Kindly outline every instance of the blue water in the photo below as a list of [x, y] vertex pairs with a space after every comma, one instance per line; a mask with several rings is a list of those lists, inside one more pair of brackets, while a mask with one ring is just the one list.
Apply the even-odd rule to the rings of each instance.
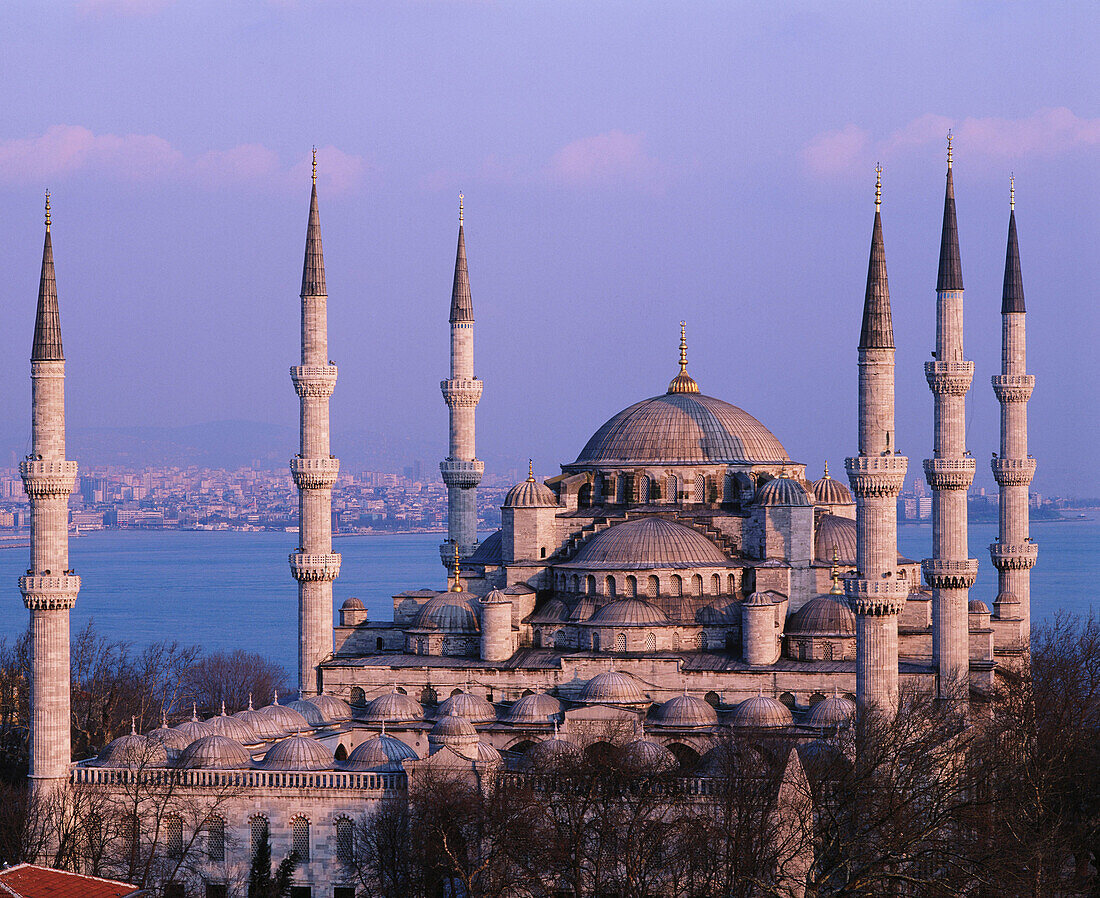
[[[71, 564], [82, 577], [82, 589], [72, 616], [74, 632], [92, 618], [102, 633], [141, 645], [164, 638], [214, 649], [242, 648], [261, 653], [292, 671], [296, 668], [297, 588], [289, 573], [287, 554], [297, 546], [297, 535], [281, 533], [102, 531], [70, 541]], [[333, 546], [343, 557], [341, 576], [335, 583], [336, 607], [348, 596], [359, 596], [374, 620], [392, 620], [392, 593], [425, 586], [443, 589], [445, 573], [438, 555], [439, 534], [340, 537]], [[1040, 621], [1061, 608], [1086, 615], [1094, 604], [1092, 588], [1100, 577], [1100, 522], [1034, 522], [1031, 533], [1039, 545], [1039, 561], [1032, 574], [1033, 620]], [[15, 583], [27, 564], [27, 548], [0, 548], [0, 637], [16, 637], [28, 621]], [[987, 546], [995, 537], [995, 524], [976, 524], [970, 530], [971, 555], [980, 559], [979, 578], [970, 595], [991, 603], [996, 591], [996, 574], [988, 560]], [[930, 527], [905, 525], [898, 530], [901, 553], [917, 560], [929, 554]]]

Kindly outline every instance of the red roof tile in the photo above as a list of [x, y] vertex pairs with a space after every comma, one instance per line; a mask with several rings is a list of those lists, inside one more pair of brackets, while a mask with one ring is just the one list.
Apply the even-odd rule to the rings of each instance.
[[88, 876], [27, 864], [23, 864], [0, 871], [0, 895], [4, 898], [119, 898], [138, 894], [141, 890], [128, 883]]

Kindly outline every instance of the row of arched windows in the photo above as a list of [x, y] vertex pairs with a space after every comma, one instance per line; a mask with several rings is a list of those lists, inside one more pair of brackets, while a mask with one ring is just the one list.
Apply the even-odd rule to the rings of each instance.
[[587, 494], [591, 501], [600, 504], [623, 504], [661, 502], [670, 504], [691, 503], [702, 504], [707, 502], [740, 503], [742, 491], [753, 492], [755, 484], [749, 475], [727, 472], [721, 480], [711, 477], [708, 494], [708, 478], [701, 473], [686, 478], [673, 473], [664, 477], [655, 477], [643, 472], [634, 473], [625, 472], [614, 475], [596, 473]]
[[[724, 577], [718, 573], [713, 573], [705, 580], [701, 574], [695, 574], [687, 578], [675, 573], [668, 579], [668, 594], [675, 597], [686, 595], [703, 597], [705, 585], [709, 587], [709, 595], [735, 594], [738, 590], [737, 576], [730, 572]], [[639, 580], [634, 574], [621, 577], [609, 575], [603, 578], [602, 594], [612, 598], [621, 597], [633, 598], [639, 596]], [[599, 594], [598, 588], [599, 584], [595, 575], [573, 575], [559, 574], [557, 587], [562, 591], [593, 596]], [[649, 575], [643, 582], [644, 592], [647, 598], [658, 598], [661, 592], [660, 578], [656, 575]]]
[[[311, 822], [305, 815], [296, 815], [291, 820], [291, 848], [300, 863], [310, 862], [311, 854]], [[353, 862], [354, 840], [353, 821], [346, 817], [338, 817], [334, 822], [336, 857], [340, 864], [349, 865]], [[270, 828], [268, 818], [263, 815], [255, 815], [250, 819], [251, 857], [254, 859], [262, 844], [270, 839]]]

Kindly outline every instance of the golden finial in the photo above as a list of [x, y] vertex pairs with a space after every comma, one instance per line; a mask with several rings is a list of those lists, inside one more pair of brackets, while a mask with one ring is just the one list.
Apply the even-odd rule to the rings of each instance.
[[829, 592], [833, 595], [840, 595], [844, 593], [840, 585], [840, 576], [838, 568], [838, 548], [834, 545], [833, 549], [831, 574], [832, 586]]
[[529, 467], [528, 482], [534, 482], [533, 469], [533, 459], [529, 459]]
[[463, 588], [460, 577], [460, 570], [459, 566], [460, 554], [459, 546], [457, 540], [454, 543], [454, 581], [450, 588], [450, 592], [462, 592]]
[[51, 224], [51, 217], [50, 192], [47, 188], [45, 192], [45, 224], [46, 232], [50, 232]]
[[875, 201], [876, 212], [879, 212], [881, 204], [882, 167], [880, 163], [876, 163], [876, 178]]
[[824, 463], [824, 468], [823, 479], [830, 479], [829, 469], [827, 459]]
[[686, 372], [687, 360], [686, 327], [686, 321], [680, 320], [680, 366], [682, 372]]
[[1014, 211], [1014, 172], [1010, 176], [1010, 211]]
[[953, 133], [949, 128], [947, 135], [947, 144], [948, 152], [947, 161], [949, 170], [952, 166], [953, 158], [952, 141], [953, 143]]
[[461, 191], [459, 195], [460, 205], [460, 226], [464, 225], [463, 224], [464, 218], [464, 195]]
[[312, 149], [312, 182], [314, 186], [316, 186], [317, 178], [317, 149], [315, 144]]
[[680, 370], [676, 377], [670, 382], [668, 393], [699, 393], [699, 388], [695, 381], [686, 372], [687, 362], [686, 321], [680, 320]]

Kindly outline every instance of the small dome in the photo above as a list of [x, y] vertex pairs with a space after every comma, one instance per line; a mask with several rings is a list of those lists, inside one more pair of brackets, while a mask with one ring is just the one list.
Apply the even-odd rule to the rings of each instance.
[[370, 722], [409, 722], [422, 720], [424, 716], [424, 709], [418, 702], [408, 695], [396, 691], [377, 697], [369, 702], [359, 716], [362, 720]]
[[531, 623], [555, 623], [564, 622], [569, 620], [569, 612], [565, 605], [560, 599], [552, 598], [533, 612], [534, 613], [527, 619]]
[[981, 599], [971, 599], [968, 603], [968, 613], [979, 613], [986, 614], [990, 613], [990, 610], [986, 604]]
[[703, 755], [697, 768], [698, 775], [730, 778], [743, 776], [747, 774], [754, 777], [767, 767], [766, 762], [757, 747], [744, 740], [722, 740]]
[[622, 761], [625, 766], [638, 770], [644, 770], [650, 772], [665, 772], [677, 769], [679, 764], [672, 752], [664, 746], [652, 741], [644, 739], [635, 739], [625, 746], [622, 753]]
[[556, 736], [537, 743], [530, 748], [524, 756], [524, 764], [530, 766], [548, 766], [560, 761], [576, 759], [580, 756], [580, 751], [576, 745], [565, 739]]
[[436, 629], [451, 633], [478, 633], [480, 629], [476, 607], [478, 597], [468, 592], [443, 592], [432, 598], [419, 609], [412, 623], [412, 629]]
[[850, 723], [856, 713], [856, 704], [844, 696], [835, 695], [819, 702], [811, 708], [806, 719], [806, 724], [811, 727], [830, 728], [843, 727]]
[[515, 702], [504, 717], [505, 722], [513, 724], [534, 725], [548, 725], [562, 713], [562, 705], [557, 699], [550, 695], [541, 692], [525, 696]]
[[775, 699], [768, 696], [759, 695], [741, 702], [733, 712], [730, 719], [730, 724], [735, 727], [750, 728], [778, 728], [792, 725], [792, 715], [787, 707]]
[[753, 606], [771, 606], [775, 604], [768, 591], [759, 591], [751, 593], [748, 598], [743, 601], [742, 605]]
[[138, 734], [134, 730], [114, 740], [101, 750], [95, 762], [96, 766], [122, 768], [167, 767], [168, 761], [166, 746], [157, 739]]
[[669, 626], [670, 622], [667, 616], [656, 606], [637, 598], [625, 598], [613, 602], [598, 610], [587, 622], [595, 626], [625, 627]]
[[814, 500], [805, 486], [793, 479], [785, 477], [779, 477], [768, 481], [758, 489], [755, 500], [756, 504], [762, 506], [810, 506], [814, 504]]
[[288, 702], [285, 707], [302, 715], [306, 720], [310, 727], [315, 728], [322, 728], [326, 726], [326, 722], [320, 709], [314, 703], [300, 699], [290, 702]]
[[277, 693], [272, 704], [260, 709], [259, 713], [267, 716], [279, 730], [281, 735], [286, 735], [298, 733], [302, 730], [312, 729], [305, 717], [287, 706], [279, 705]]
[[496, 712], [494, 708], [488, 701], [481, 697], [467, 692], [461, 692], [450, 697], [440, 704], [436, 712], [438, 718], [450, 716], [462, 718], [477, 723], [496, 721]]
[[303, 700], [319, 708], [326, 723], [330, 725], [342, 721], [351, 719], [352, 713], [349, 705], [345, 700], [330, 694], [323, 693], [307, 697]]
[[476, 730], [468, 720], [455, 716], [444, 716], [433, 727], [428, 736], [429, 744], [436, 747], [446, 746], [462, 753], [477, 744], [479, 740]]
[[480, 740], [475, 747], [476, 751], [472, 760], [482, 763], [497, 764], [502, 763], [502, 758], [500, 752], [490, 744]]
[[817, 561], [823, 563], [832, 563], [835, 555], [838, 564], [855, 565], [857, 538], [856, 522], [851, 519], [831, 514], [823, 514], [818, 521], [815, 537], [815, 556]]
[[557, 498], [551, 489], [544, 484], [537, 482], [532, 471], [527, 480], [512, 487], [506, 495], [503, 507], [558, 507], [559, 503]]
[[812, 484], [812, 491], [818, 505], [854, 505], [854, 498], [848, 487], [839, 481], [829, 476], [827, 464], [823, 477]]
[[406, 760], [415, 760], [418, 756], [412, 748], [396, 738], [383, 734], [369, 739], [357, 746], [349, 755], [342, 765], [344, 769], [360, 771], [389, 771], [401, 769], [402, 762]]
[[788, 617], [785, 629], [786, 635], [833, 635], [854, 636], [856, 632], [856, 618], [842, 598], [830, 594], [816, 596]]
[[193, 715], [191, 719], [179, 724], [174, 728], [181, 738], [186, 740], [187, 746], [198, 740], [215, 734], [212, 726], [208, 722], [200, 721], [193, 710]]
[[465, 564], [471, 566], [500, 565], [502, 561], [502, 530], [496, 530], [477, 545], [477, 549], [464, 560]]
[[719, 547], [698, 531], [679, 523], [658, 517], [642, 517], [614, 525], [590, 538], [569, 562], [568, 566], [588, 569], [631, 570], [658, 568], [722, 567], [731, 565], [731, 560]]
[[647, 700], [638, 681], [628, 675], [613, 670], [598, 675], [587, 682], [581, 690], [578, 701], [585, 704], [645, 704]]
[[170, 760], [175, 758], [192, 741], [177, 729], [168, 727], [165, 720], [162, 726], [150, 732], [148, 738], [156, 741], [163, 745]]
[[258, 740], [264, 742], [283, 737], [287, 734], [270, 715], [261, 710], [254, 709], [250, 700], [249, 708], [245, 711], [239, 712], [233, 716], [247, 725]]
[[498, 589], [494, 589], [480, 599], [483, 605], [498, 604], [511, 604], [511, 598]]
[[1000, 592], [995, 599], [995, 604], [1020, 604], [1020, 599], [1016, 594], [1009, 592]]
[[245, 721], [225, 714], [224, 703], [221, 715], [210, 718], [206, 721], [211, 727], [216, 735], [224, 736], [235, 740], [243, 744], [253, 744], [261, 741], [252, 730]]
[[342, 604], [340, 608], [341, 611], [358, 611], [365, 610], [365, 607], [362, 601], [356, 597], [348, 597]]
[[295, 735], [274, 744], [267, 752], [261, 764], [267, 770], [304, 770], [309, 771], [331, 769], [334, 765], [333, 755], [320, 742], [308, 736]]
[[227, 737], [216, 735], [208, 735], [190, 744], [181, 754], [177, 762], [177, 767], [185, 769], [248, 769], [251, 765], [251, 755], [239, 742]]
[[656, 708], [653, 714], [653, 721], [657, 726], [686, 728], [715, 726], [718, 721], [716, 712], [710, 704], [695, 696], [684, 695], [672, 698]]

